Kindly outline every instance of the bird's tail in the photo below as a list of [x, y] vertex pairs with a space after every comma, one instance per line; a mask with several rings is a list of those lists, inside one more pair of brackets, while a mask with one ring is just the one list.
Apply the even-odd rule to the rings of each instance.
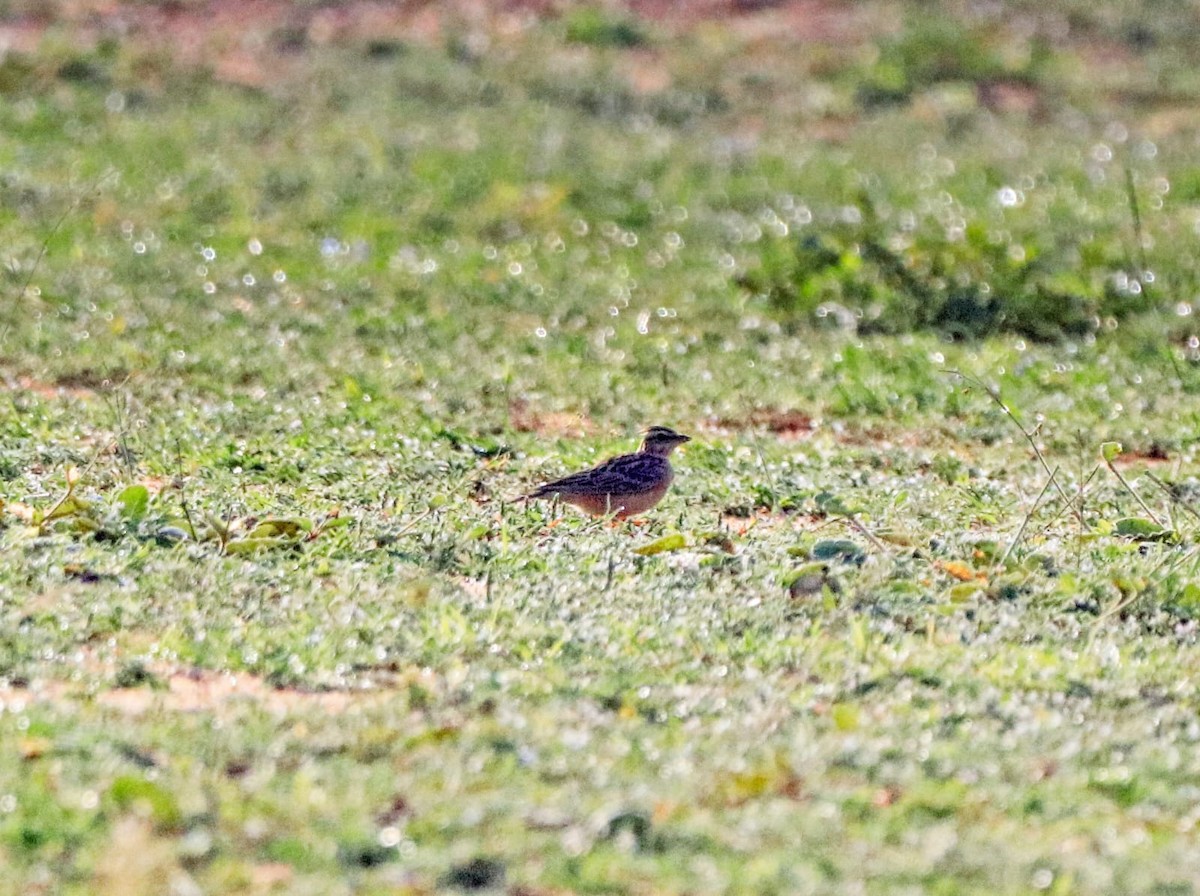
[[551, 496], [553, 492], [548, 492], [545, 486], [541, 486], [529, 492], [522, 493], [510, 499], [509, 503], [525, 503], [529, 501], [543, 498]]

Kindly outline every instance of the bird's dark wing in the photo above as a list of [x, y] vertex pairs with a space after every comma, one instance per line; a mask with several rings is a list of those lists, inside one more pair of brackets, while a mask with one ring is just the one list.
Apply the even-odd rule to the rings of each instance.
[[665, 458], [643, 453], [635, 453], [615, 457], [591, 469], [544, 484], [529, 495], [534, 498], [562, 494], [618, 495], [639, 493], [660, 483], [669, 472], [669, 465]]

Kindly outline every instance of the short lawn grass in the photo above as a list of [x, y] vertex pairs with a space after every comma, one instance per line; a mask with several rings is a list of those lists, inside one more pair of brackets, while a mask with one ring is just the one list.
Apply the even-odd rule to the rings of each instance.
[[[708, 893], [1187, 894], [1200, 890], [1200, 478], [1200, 329], [1195, 322], [1200, 186], [1196, 20], [1188, 5], [968, 3], [748, 4], [724, 20], [640, 17], [618, 5], [569, 6], [539, 19], [517, 5], [482, 19], [449, 3], [438, 18], [299, 4], [237, 14], [218, 4], [4, 7], [12, 48], [0, 61], [0, 218], [5, 264], [0, 330], [0, 892], [60, 894]], [[650, 423], [690, 432], [671, 495], [638, 526], [582, 518], [570, 508], [515, 500], [536, 483], [631, 448]]]

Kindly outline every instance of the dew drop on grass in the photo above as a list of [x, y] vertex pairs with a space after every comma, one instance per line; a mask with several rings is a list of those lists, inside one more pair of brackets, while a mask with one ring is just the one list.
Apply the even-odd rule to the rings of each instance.
[[1052, 870], [1045, 868], [1040, 868], [1035, 871], [1031, 877], [1030, 883], [1033, 888], [1039, 890], [1046, 890], [1052, 885], [1054, 877]]
[[286, 273], [282, 270], [276, 270], [272, 278], [276, 284], [281, 284], [287, 281], [287, 277]]
[[256, 279], [253, 274], [248, 273], [242, 276], [242, 284], [248, 287], [252, 287], [256, 285]]
[[247, 248], [250, 253], [255, 256], [262, 255], [263, 247], [260, 241], [256, 237], [249, 240]]
[[402, 836], [399, 828], [392, 826], [388, 826], [381, 829], [378, 836], [378, 841], [380, 845], [386, 848], [393, 848], [398, 846], [402, 840]]

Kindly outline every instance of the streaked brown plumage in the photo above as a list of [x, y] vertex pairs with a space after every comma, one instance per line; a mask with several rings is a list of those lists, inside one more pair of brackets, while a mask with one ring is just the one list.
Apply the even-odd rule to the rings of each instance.
[[525, 498], [555, 497], [579, 507], [589, 514], [598, 516], [612, 514], [621, 519], [643, 513], [658, 503], [666, 493], [674, 476], [668, 457], [676, 447], [691, 439], [665, 426], [654, 426], [647, 429], [641, 446], [637, 452], [614, 457], [593, 468], [547, 483], [530, 493]]

